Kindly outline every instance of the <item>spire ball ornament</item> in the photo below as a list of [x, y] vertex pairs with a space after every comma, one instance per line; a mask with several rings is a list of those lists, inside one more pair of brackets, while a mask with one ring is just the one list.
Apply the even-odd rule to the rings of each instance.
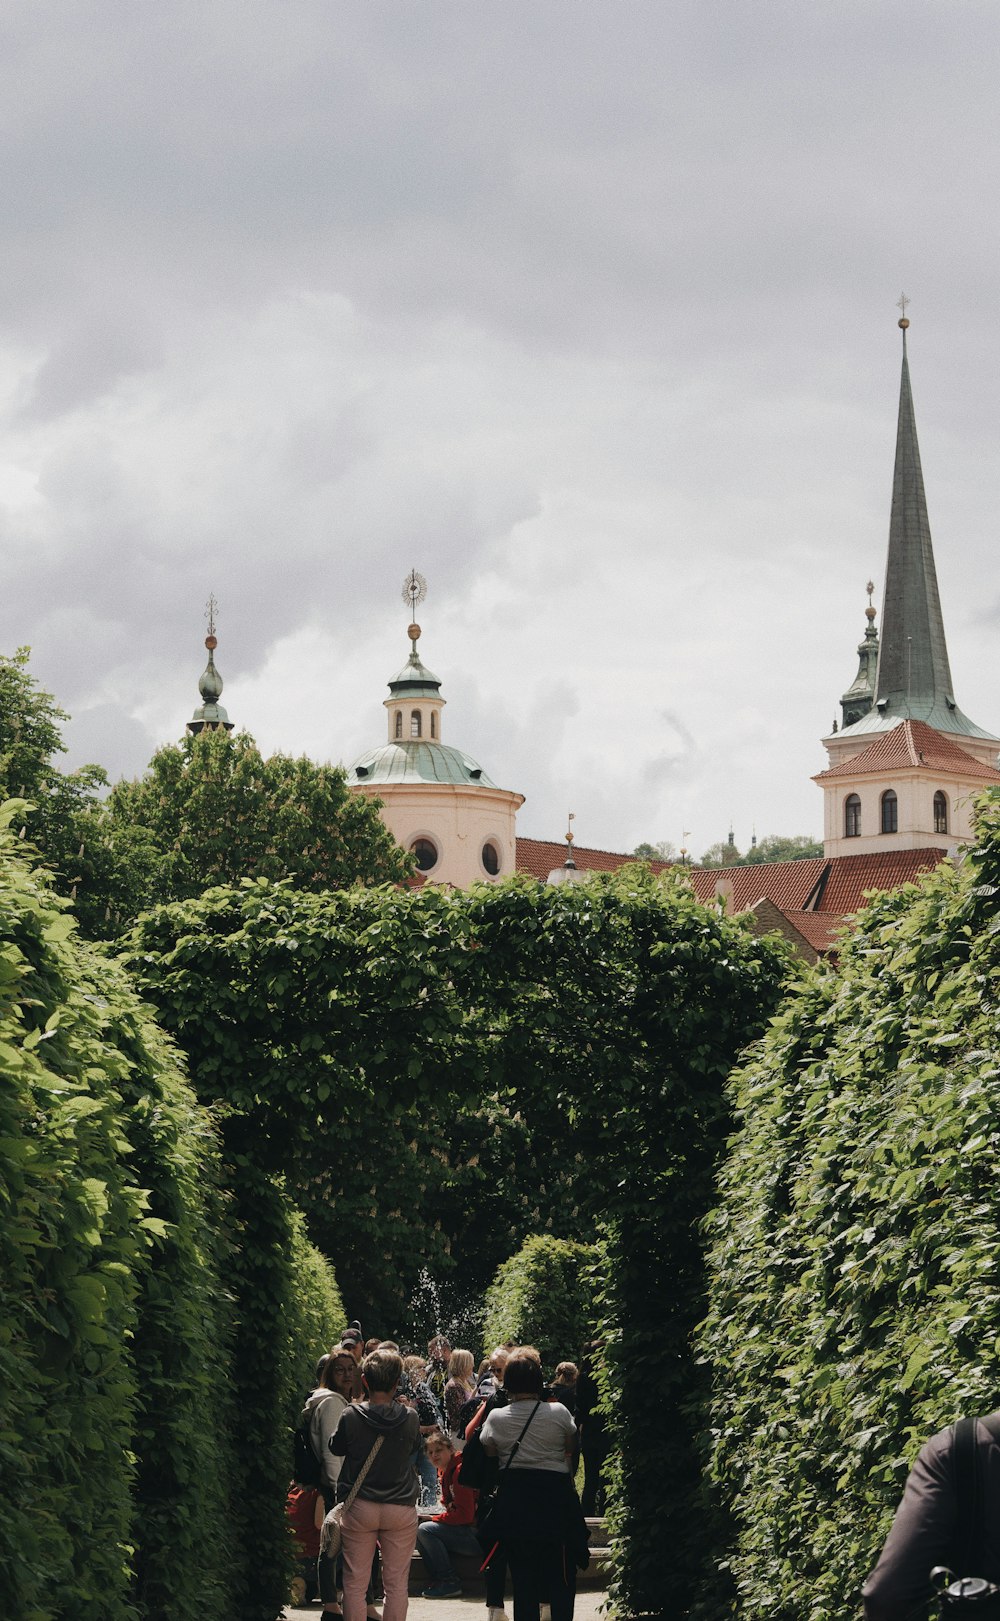
[[901, 317], [898, 323], [899, 328], [904, 331], [908, 328], [910, 324], [909, 320], [906, 316], [906, 309], [911, 300], [902, 292], [900, 298], [897, 302], [897, 306], [901, 311]]

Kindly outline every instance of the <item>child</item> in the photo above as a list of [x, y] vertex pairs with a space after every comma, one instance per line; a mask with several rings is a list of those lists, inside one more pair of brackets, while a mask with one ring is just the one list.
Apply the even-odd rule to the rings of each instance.
[[297, 1573], [290, 1598], [293, 1604], [311, 1604], [317, 1596], [317, 1560], [319, 1556], [320, 1529], [325, 1511], [323, 1497], [320, 1489], [292, 1482], [286, 1496], [286, 1513], [292, 1529], [296, 1557]]

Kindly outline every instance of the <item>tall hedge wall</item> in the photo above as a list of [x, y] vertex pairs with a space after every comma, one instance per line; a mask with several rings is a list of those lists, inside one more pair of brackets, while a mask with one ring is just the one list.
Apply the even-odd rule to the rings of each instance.
[[[231, 1286], [239, 1240], [232, 1199], [224, 1193], [218, 1136], [210, 1114], [195, 1101], [174, 1048], [139, 1001], [120, 967], [77, 940], [75, 925], [9, 829], [19, 805], [0, 808], [0, 1584], [4, 1621], [202, 1621], [208, 1611], [220, 1621], [243, 1621], [233, 1527], [244, 1497], [234, 1441], [255, 1414], [235, 1409], [232, 1359], [237, 1342]], [[294, 1393], [316, 1349], [340, 1327], [344, 1315], [330, 1270], [305, 1239], [301, 1221], [289, 1216], [291, 1239], [284, 1256], [288, 1317], [263, 1321], [275, 1345], [285, 1429], [280, 1466], [283, 1492], [290, 1462], [287, 1426]], [[288, 1539], [276, 1534], [272, 1558], [276, 1616], [287, 1593]]]
[[595, 1246], [534, 1234], [501, 1266], [486, 1295], [483, 1333], [484, 1351], [488, 1355], [493, 1346], [510, 1339], [535, 1345], [541, 1354], [546, 1374], [550, 1379], [559, 1360], [578, 1360], [585, 1343], [592, 1337], [596, 1319], [592, 1284], [585, 1269], [595, 1260]]
[[817, 971], [775, 1024], [757, 1056], [733, 1080], [733, 1101], [742, 1122], [723, 1171], [721, 1208], [712, 1221], [712, 1302], [702, 1351], [714, 1369], [714, 1475], [734, 1518], [729, 1555], [746, 1621], [846, 1621], [857, 1614], [861, 1582], [877, 1556], [908, 1468], [923, 1439], [963, 1413], [995, 1408], [1000, 1377], [1000, 1203], [996, 1171], [1000, 1139], [1000, 906], [1000, 807], [991, 802], [980, 815], [981, 848], [957, 869], [949, 866], [869, 907], [843, 951], [841, 969]]

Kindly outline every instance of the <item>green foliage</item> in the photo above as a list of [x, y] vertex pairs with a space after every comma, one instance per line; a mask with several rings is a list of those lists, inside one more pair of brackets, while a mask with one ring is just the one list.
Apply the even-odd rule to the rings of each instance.
[[68, 718], [28, 672], [29, 650], [21, 647], [11, 659], [0, 655], [0, 801], [17, 798], [25, 801], [20, 818], [26, 835], [42, 854], [60, 893], [73, 899], [81, 929], [91, 937], [105, 932], [105, 916], [113, 884], [125, 892], [131, 886], [134, 863], [129, 860], [129, 840], [117, 851], [113, 849], [101, 792], [108, 784], [107, 774], [98, 765], [86, 765], [71, 773], [63, 773], [52, 764], [52, 756], [64, 751], [60, 725]]
[[701, 867], [711, 868], [779, 862], [820, 857], [823, 853], [823, 842], [804, 835], [767, 835], [759, 841], [743, 856], [732, 840], [718, 842], [705, 851], [700, 862]]
[[[242, 1226], [233, 1280], [247, 1317], [245, 1354], [262, 1345], [282, 1303], [287, 1222], [271, 1190], [282, 1174], [305, 1195], [323, 1163], [322, 1204], [306, 1206], [312, 1234], [336, 1259], [351, 1313], [388, 1325], [425, 1266], [433, 1272], [460, 1252], [482, 1264], [483, 1225], [468, 1233], [459, 1217], [479, 1199], [491, 1141], [524, 1144], [523, 1159], [503, 1164], [488, 1215], [492, 1243], [509, 1246], [513, 1216], [526, 1207], [559, 1237], [604, 1231], [610, 1260], [600, 1283], [623, 1457], [617, 1522], [626, 1557], [617, 1586], [621, 1603], [641, 1612], [663, 1593], [662, 1536], [676, 1548], [671, 1575], [675, 1595], [684, 1595], [700, 1562], [703, 1527], [692, 1417], [691, 1327], [704, 1310], [700, 1223], [711, 1200], [713, 1167], [728, 1126], [724, 1081], [741, 1046], [762, 1028], [780, 993], [787, 961], [779, 947], [699, 903], [684, 881], [661, 881], [638, 865], [582, 885], [547, 887], [522, 878], [465, 892], [354, 889], [319, 896], [260, 881], [148, 914], [131, 939], [129, 961], [186, 1052], [202, 1100], [221, 1102], [226, 1157]], [[272, 1514], [276, 1420], [259, 1420], [264, 1476], [273, 1483], [251, 1502], [259, 1539]], [[239, 1395], [258, 1414], [280, 1380], [280, 1368], [252, 1366], [258, 1386]], [[473, 1144], [477, 1113], [485, 1156]], [[524, 1205], [506, 1199], [520, 1183]], [[648, 1422], [653, 1391], [658, 1422]]]
[[248, 734], [205, 731], [158, 750], [141, 780], [116, 784], [109, 799], [110, 833], [114, 843], [131, 838], [145, 865], [140, 877], [134, 864], [126, 869], [109, 900], [119, 930], [147, 906], [197, 896], [210, 887], [250, 878], [289, 879], [296, 887], [313, 891], [340, 888], [356, 882], [376, 884], [403, 879], [413, 862], [396, 845], [370, 802], [348, 790], [342, 769], [277, 754], [265, 759]]
[[[25, 812], [16, 802], [0, 814], [0, 1343], [0, 1579], [8, 1621], [40, 1621], [69, 1612], [85, 1621], [131, 1621], [134, 1597], [150, 1621], [195, 1621], [197, 1589], [211, 1597], [220, 1554], [210, 1519], [228, 1459], [213, 1445], [212, 1332], [218, 1291], [203, 1203], [213, 1155], [210, 1134], [177, 1068], [175, 1057], [117, 970], [80, 945], [64, 904], [28, 868], [9, 824]], [[172, 1455], [183, 1476], [183, 1502], [164, 1476]]]
[[291, 1400], [288, 1417], [291, 1425], [297, 1422], [303, 1393], [313, 1388], [316, 1360], [338, 1340], [348, 1322], [333, 1267], [308, 1239], [304, 1216], [297, 1210], [291, 1216], [290, 1227], [291, 1304], [284, 1322], [288, 1339]]
[[943, 865], [919, 884], [870, 904], [843, 950], [840, 970], [815, 970], [732, 1084], [740, 1125], [722, 1176], [722, 1206], [712, 1220], [712, 1295], [702, 1345], [714, 1379], [714, 1477], [734, 1519], [729, 1555], [746, 1621], [845, 1621], [856, 1614], [861, 1583], [877, 1556], [910, 1463], [922, 1440], [964, 1412], [994, 1408], [1000, 1365], [1000, 1294], [996, 1271], [1000, 1222], [996, 1177], [1000, 1112], [997, 1024], [1000, 974], [1000, 808], [993, 800], [980, 813], [981, 848], [957, 869]]
[[494, 1345], [510, 1340], [535, 1345], [541, 1354], [544, 1368], [550, 1378], [559, 1360], [578, 1360], [585, 1343], [591, 1338], [595, 1319], [592, 1290], [585, 1268], [595, 1255], [594, 1247], [537, 1233], [525, 1241], [520, 1250], [501, 1266], [486, 1296], [483, 1342], [486, 1355]]

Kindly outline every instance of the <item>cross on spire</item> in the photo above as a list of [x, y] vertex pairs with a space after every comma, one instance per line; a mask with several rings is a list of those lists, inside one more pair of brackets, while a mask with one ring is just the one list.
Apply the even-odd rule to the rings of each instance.
[[902, 292], [896, 306], [900, 309], [902, 318], [906, 320], [906, 310], [911, 300]]

